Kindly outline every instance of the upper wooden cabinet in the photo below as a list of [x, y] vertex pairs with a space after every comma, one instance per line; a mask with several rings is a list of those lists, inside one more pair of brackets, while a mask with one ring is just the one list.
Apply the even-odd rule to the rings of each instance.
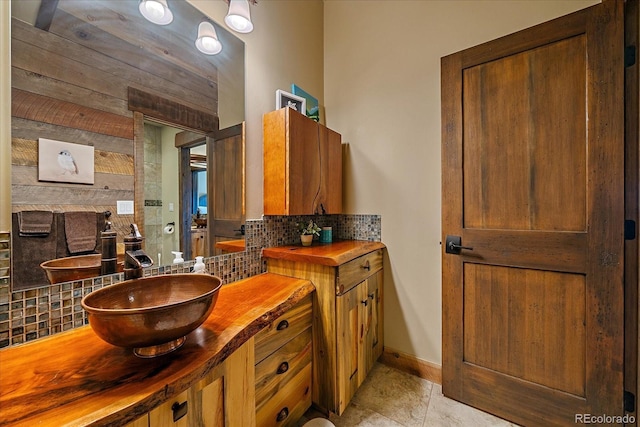
[[342, 158], [341, 135], [290, 108], [284, 108], [263, 115], [264, 161], [264, 215], [342, 214]]

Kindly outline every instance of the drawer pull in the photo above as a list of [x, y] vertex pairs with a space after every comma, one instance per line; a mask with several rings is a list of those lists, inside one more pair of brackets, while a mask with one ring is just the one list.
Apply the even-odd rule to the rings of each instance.
[[288, 371], [289, 367], [289, 366], [288, 362], [285, 361], [280, 364], [277, 370], [277, 374], [282, 374]]
[[173, 413], [173, 422], [175, 423], [186, 415], [188, 411], [188, 402], [186, 401], [181, 404], [177, 402], [174, 403], [171, 408]]
[[373, 300], [375, 296], [375, 293], [370, 293], [368, 296], [369, 298]]
[[280, 331], [285, 329], [288, 328], [289, 324], [290, 323], [286, 320], [282, 320], [277, 326], [277, 330]]
[[365, 270], [370, 271], [370, 264], [369, 260], [366, 260], [365, 264], [361, 267]]
[[284, 407], [278, 414], [276, 418], [277, 423], [278, 422], [281, 422], [285, 420], [288, 416], [289, 415], [289, 411], [287, 407]]
[[368, 299], [365, 299], [360, 302], [365, 306], [369, 305], [368, 304]]

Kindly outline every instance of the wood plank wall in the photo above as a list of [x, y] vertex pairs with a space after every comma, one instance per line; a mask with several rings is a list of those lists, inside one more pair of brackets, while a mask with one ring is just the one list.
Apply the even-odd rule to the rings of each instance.
[[[116, 215], [116, 200], [134, 200], [135, 169], [133, 140], [134, 128], [133, 113], [128, 110], [128, 88], [133, 87], [217, 116], [217, 68], [214, 60], [198, 54], [191, 40], [202, 15], [186, 2], [174, 2], [175, 26], [170, 29], [147, 23], [137, 12], [138, 0], [112, 1], [95, 0], [79, 1], [60, 0], [48, 32], [12, 18], [12, 211], [31, 210], [50, 210], [58, 212], [85, 210], [99, 212], [109, 210], [113, 213], [112, 220], [121, 238], [128, 233], [134, 215]], [[91, 185], [38, 182], [38, 137], [95, 146], [95, 183]], [[187, 24], [193, 33], [183, 34]]]

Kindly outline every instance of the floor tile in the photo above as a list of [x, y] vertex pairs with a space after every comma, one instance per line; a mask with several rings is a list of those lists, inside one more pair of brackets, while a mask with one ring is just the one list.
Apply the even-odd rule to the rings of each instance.
[[429, 397], [431, 393], [432, 383], [425, 380], [390, 367], [377, 363], [373, 368], [357, 392], [352, 401], [363, 407], [374, 411], [407, 427], [421, 427], [427, 411]]
[[[441, 386], [382, 364], [377, 362], [341, 416], [331, 415], [328, 419], [338, 427], [450, 427], [459, 426], [490, 427], [517, 427], [517, 426], [497, 417], [443, 396]], [[299, 421], [297, 425], [301, 427], [305, 422], [316, 417], [322, 417], [323, 414], [311, 408]]]
[[447, 427], [454, 426], [495, 427], [511, 427], [515, 425], [507, 421], [454, 400], [445, 397], [442, 393], [442, 387], [438, 384], [433, 384], [430, 400], [423, 426], [426, 427]]
[[356, 426], [361, 427], [403, 427], [403, 425], [372, 410], [362, 406], [357, 403], [352, 401], [344, 412], [340, 417], [332, 415], [329, 419], [334, 423], [336, 427], [352, 427]]

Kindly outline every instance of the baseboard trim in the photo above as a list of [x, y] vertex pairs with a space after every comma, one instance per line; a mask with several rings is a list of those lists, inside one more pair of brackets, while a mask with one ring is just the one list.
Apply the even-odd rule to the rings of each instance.
[[438, 384], [442, 384], [442, 369], [441, 365], [430, 362], [420, 359], [415, 356], [407, 354], [391, 348], [384, 347], [383, 352], [379, 360], [381, 363]]

